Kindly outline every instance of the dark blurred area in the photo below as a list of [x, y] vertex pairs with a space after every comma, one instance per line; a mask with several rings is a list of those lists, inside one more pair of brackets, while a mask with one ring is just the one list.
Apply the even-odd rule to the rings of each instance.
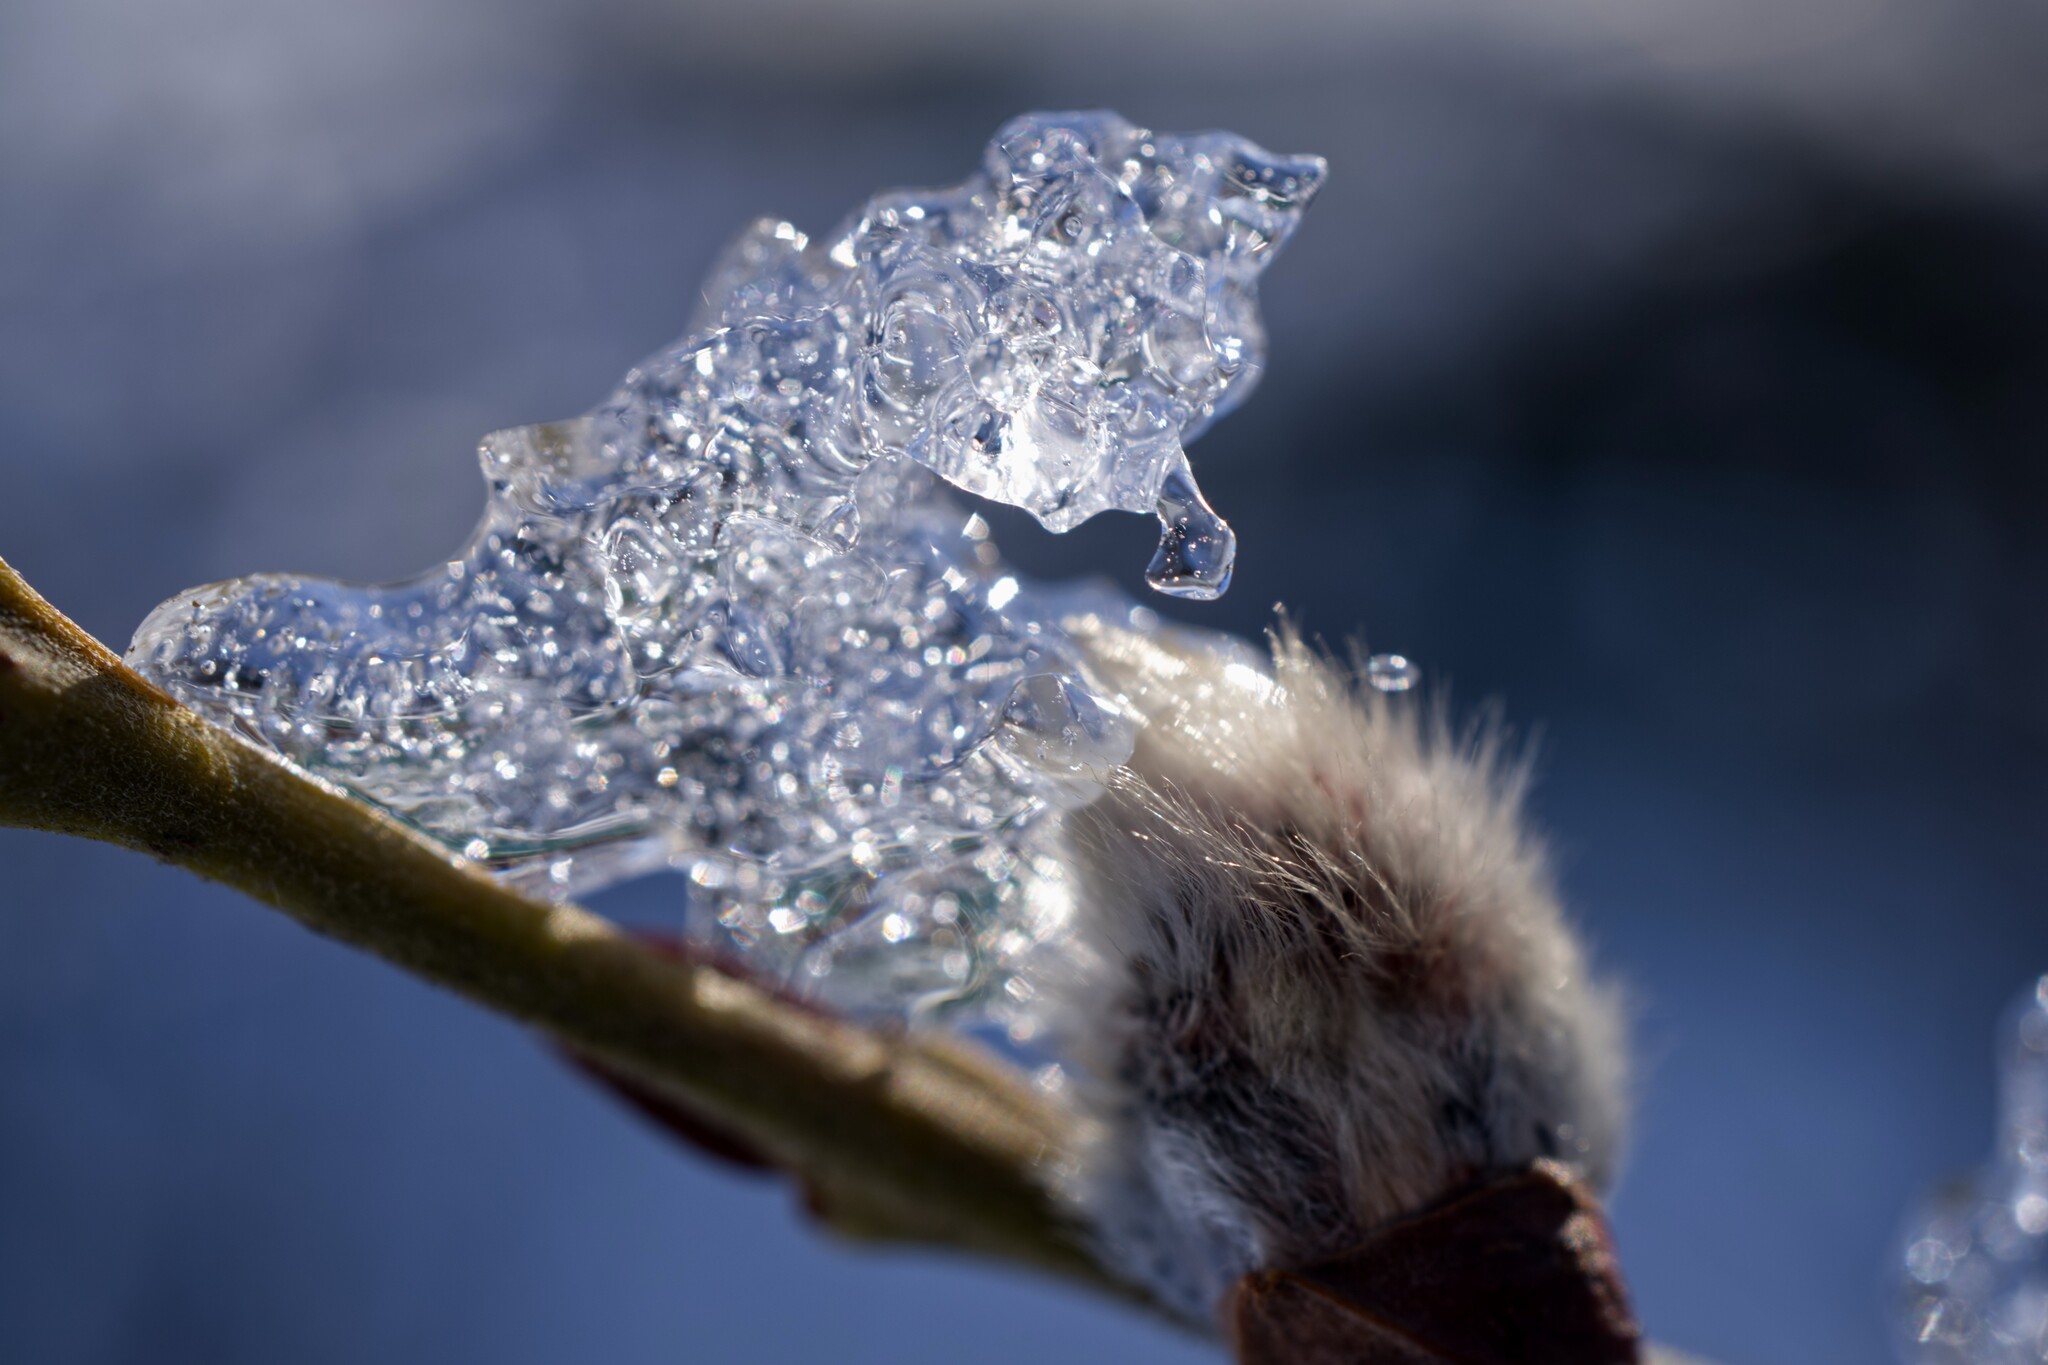
[[[1978, 1160], [1991, 1141], [1991, 1025], [2010, 994], [2048, 966], [2048, 477], [2048, 15], [2017, 3], [1575, 1], [1534, 16], [1471, 0], [1415, 8], [1050, 1], [998, 15], [928, 0], [774, 0], [718, 11], [646, 3], [31, 0], [0, 15], [0, 553], [79, 622], [118, 646], [152, 605], [186, 585], [266, 568], [384, 579], [454, 548], [482, 502], [471, 450], [485, 430], [579, 413], [682, 325], [716, 246], [760, 212], [824, 229], [874, 188], [960, 179], [1000, 121], [1027, 108], [1109, 105], [1158, 128], [1223, 127], [1332, 161], [1331, 185], [1265, 287], [1273, 357], [1263, 390], [1193, 449], [1203, 485], [1242, 541], [1237, 584], [1219, 605], [1157, 604], [1184, 619], [1256, 633], [1283, 601], [1312, 632], [1409, 654], [1468, 707], [1494, 698], [1542, 748], [1536, 805], [1601, 960], [1630, 983], [1640, 1022], [1641, 1120], [1615, 1223], [1652, 1332], [1728, 1365], [1862, 1365], [1887, 1358], [1884, 1288], [1900, 1218], [1924, 1184]], [[1200, 1360], [1205, 1349], [1104, 1304], [1000, 1270], [824, 1242], [784, 1193], [686, 1158], [514, 1030], [183, 874], [100, 846], [0, 831], [0, 1360], [32, 1362]], [[1153, 532], [1115, 515], [1060, 540], [1003, 515], [1004, 549], [1040, 577], [1106, 572], [1136, 591]]]

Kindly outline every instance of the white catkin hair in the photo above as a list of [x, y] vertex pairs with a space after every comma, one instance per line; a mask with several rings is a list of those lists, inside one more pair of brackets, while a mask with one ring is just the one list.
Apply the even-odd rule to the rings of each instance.
[[1600, 1188], [1611, 1178], [1625, 1118], [1624, 1036], [1616, 993], [1593, 982], [1553, 891], [1543, 847], [1522, 824], [1523, 765], [1503, 762], [1495, 729], [1455, 737], [1441, 714], [1364, 689], [1287, 629], [1275, 636], [1271, 657], [1206, 636], [1145, 635], [1094, 622], [1077, 625], [1105, 681], [1145, 722], [1130, 764], [1071, 826], [1080, 878], [1075, 963], [1051, 984], [1080, 1099], [1097, 1128], [1076, 1192], [1114, 1264], [1195, 1319], [1210, 1319], [1229, 1284], [1251, 1269], [1306, 1266], [1356, 1247], [1371, 1228], [1490, 1174], [1555, 1156]]

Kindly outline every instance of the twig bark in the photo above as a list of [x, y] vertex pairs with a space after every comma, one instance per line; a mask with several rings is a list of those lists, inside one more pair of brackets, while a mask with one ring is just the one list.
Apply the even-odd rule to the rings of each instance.
[[1047, 1269], [1171, 1316], [1094, 1256], [1051, 1190], [1074, 1137], [1076, 1119], [991, 1060], [935, 1037], [883, 1033], [812, 1011], [715, 968], [653, 953], [587, 910], [525, 898], [408, 828], [184, 708], [53, 608], [0, 560], [0, 824], [70, 833], [134, 848], [242, 890], [324, 935], [346, 942], [521, 1021], [741, 1138], [804, 1183], [821, 1218], [848, 1235], [955, 1247]]

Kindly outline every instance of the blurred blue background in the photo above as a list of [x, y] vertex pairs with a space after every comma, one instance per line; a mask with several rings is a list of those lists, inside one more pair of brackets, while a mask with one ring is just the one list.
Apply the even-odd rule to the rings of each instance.
[[[1232, 127], [1278, 149], [1329, 155], [1331, 185], [1265, 290], [1274, 355], [1263, 392], [1195, 448], [1202, 483], [1242, 538], [1232, 595], [1170, 614], [1256, 632], [1279, 600], [1331, 639], [1359, 633], [1543, 735], [1537, 807], [1601, 960], [1632, 984], [1643, 1054], [1640, 1129], [1614, 1218], [1642, 1311], [1657, 1336], [1733, 1365], [1863, 1365], [1886, 1358], [1885, 1267], [1907, 1202], [1989, 1145], [1991, 1025], [2007, 997], [2048, 965], [2048, 479], [2048, 19], [2037, 5], [1976, 0], [1568, 0], [1555, 4], [1040, 0], [999, 13], [937, 0], [761, 0], [721, 7], [615, 0], [12, 0], [0, 22], [0, 552], [81, 623], [118, 645], [155, 602], [186, 585], [265, 568], [380, 579], [413, 571], [455, 547], [481, 505], [472, 447], [485, 430], [580, 412], [682, 325], [717, 244], [764, 211], [822, 229], [876, 187], [958, 180], [999, 121], [1029, 107], [1112, 105], [1154, 127]], [[809, 1229], [787, 1193], [677, 1152], [515, 1030], [184, 874], [102, 847], [0, 830], [0, 1361], [131, 1362], [1197, 1362], [1205, 1349], [1075, 1292], [944, 1258], [845, 1250]], [[1135, 587], [1153, 533], [1118, 515], [1057, 541], [1011, 515], [998, 528], [1009, 554], [1041, 576], [1104, 571]]]

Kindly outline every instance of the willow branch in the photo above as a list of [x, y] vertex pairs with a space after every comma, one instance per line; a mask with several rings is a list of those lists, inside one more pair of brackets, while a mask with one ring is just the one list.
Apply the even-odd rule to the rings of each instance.
[[[803, 1182], [820, 1217], [847, 1234], [951, 1247], [1018, 1261], [1167, 1312], [1098, 1260], [1050, 1190], [1072, 1142], [1074, 1118], [989, 1059], [934, 1037], [878, 1032], [815, 1012], [710, 966], [655, 954], [585, 909], [526, 898], [403, 825], [184, 708], [52, 607], [0, 560], [0, 824], [73, 834], [137, 849], [248, 893], [306, 925], [525, 1023], [743, 1140]], [[1701, 1365], [1667, 1353], [1651, 1355], [1660, 1365]]]
[[124, 665], [0, 561], [0, 822], [124, 844], [244, 891], [308, 926], [520, 1020], [738, 1135], [804, 1182], [825, 1221], [854, 1235], [919, 1241], [1015, 1259], [1128, 1293], [1087, 1252], [1048, 1189], [1072, 1121], [1003, 1068], [936, 1039], [886, 1035], [805, 1009], [714, 968], [655, 955], [585, 909], [528, 899], [409, 829], [196, 715]]

